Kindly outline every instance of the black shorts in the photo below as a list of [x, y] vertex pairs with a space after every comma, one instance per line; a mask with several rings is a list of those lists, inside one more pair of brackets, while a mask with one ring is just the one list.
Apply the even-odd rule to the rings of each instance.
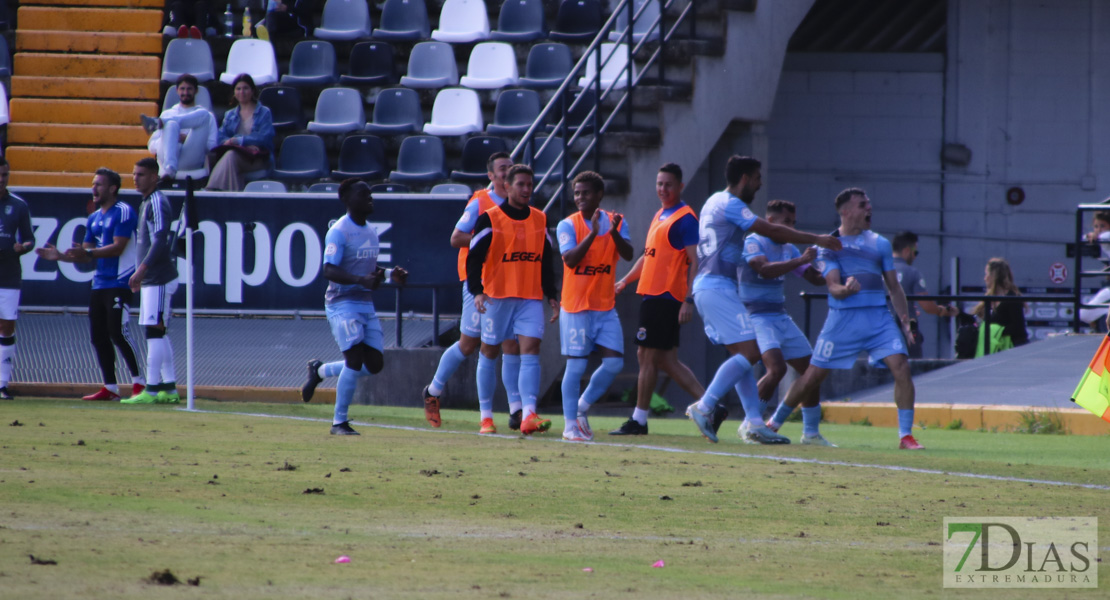
[[640, 313], [639, 328], [636, 333], [636, 344], [643, 347], [667, 350], [678, 347], [680, 327], [678, 318], [682, 303], [677, 300], [663, 296], [646, 296], [642, 303]]

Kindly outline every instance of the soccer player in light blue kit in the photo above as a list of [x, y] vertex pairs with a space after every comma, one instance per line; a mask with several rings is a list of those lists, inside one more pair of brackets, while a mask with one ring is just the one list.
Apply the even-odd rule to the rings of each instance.
[[[850, 187], [836, 196], [835, 205], [842, 221], [838, 231], [843, 247], [841, 251], [819, 251], [817, 266], [825, 277], [829, 291], [829, 314], [815, 345], [810, 366], [788, 393], [784, 403], [797, 406], [801, 399], [816, 395], [830, 369], [850, 369], [861, 351], [867, 351], [872, 361], [880, 360], [890, 369], [895, 381], [894, 398], [898, 411], [900, 449], [924, 449], [911, 434], [914, 417], [915, 390], [908, 361], [905, 340], [912, 338], [906, 297], [897, 279], [890, 241], [871, 231], [872, 205], [864, 190]], [[888, 292], [902, 331], [891, 319], [885, 303]]]
[[761, 163], [753, 158], [733, 155], [726, 163], [726, 189], [714, 194], [706, 201], [699, 218], [698, 274], [693, 283], [694, 300], [710, 340], [725, 347], [732, 356], [720, 366], [702, 398], [688, 407], [686, 413], [708, 440], [715, 443], [718, 438], [711, 422], [719, 398], [735, 385], [745, 412], [745, 419], [738, 430], [742, 440], [751, 443], [774, 444], [789, 443], [789, 439], [767, 428], [762, 418], [762, 407], [751, 368], [760, 358], [759, 347], [746, 309], [739, 296], [737, 272], [743, 261], [743, 242], [746, 231], [762, 234], [778, 242], [794, 242], [838, 249], [841, 244], [834, 236], [809, 234], [769, 222], [756, 216], [749, 207], [761, 185]]
[[[784, 376], [788, 363], [799, 375], [805, 372], [809, 365], [812, 349], [807, 339], [785, 310], [784, 280], [787, 273], [793, 273], [815, 285], [824, 286], [825, 280], [811, 264], [818, 253], [812, 245], [802, 253], [792, 244], [781, 244], [754, 232], [745, 239], [743, 259], [739, 275], [741, 300], [748, 310], [766, 372], [758, 382], [759, 398], [765, 402], [769, 400]], [[803, 399], [803, 444], [830, 445], [816, 430], [821, 417], [818, 396]], [[793, 203], [782, 200], [772, 200], [767, 205], [766, 218], [770, 223], [793, 228], [796, 221], [796, 209]], [[794, 407], [782, 402], [767, 427], [777, 432]]]
[[323, 263], [323, 275], [329, 282], [325, 295], [325, 310], [334, 337], [344, 357], [344, 365], [339, 376], [331, 435], [359, 435], [349, 424], [348, 409], [354, 395], [358, 379], [379, 373], [383, 367], [383, 335], [374, 307], [372, 293], [384, 280], [403, 285], [408, 273], [401, 267], [383, 269], [378, 266], [379, 240], [376, 230], [366, 219], [373, 211], [373, 201], [368, 183], [352, 178], [342, 182], [338, 190], [339, 197], [347, 209], [347, 213], [333, 224], [326, 233]]

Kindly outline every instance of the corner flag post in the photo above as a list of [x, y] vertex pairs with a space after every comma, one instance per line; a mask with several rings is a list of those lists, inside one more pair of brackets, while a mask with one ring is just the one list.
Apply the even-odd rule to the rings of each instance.
[[184, 202], [182, 208], [182, 219], [184, 223], [186, 314], [186, 384], [187, 410], [195, 410], [194, 381], [194, 319], [193, 315], [194, 307], [193, 282], [193, 243], [192, 236], [194, 228], [193, 219], [193, 209], [191, 205], [194, 200], [192, 182], [192, 178], [188, 178]]

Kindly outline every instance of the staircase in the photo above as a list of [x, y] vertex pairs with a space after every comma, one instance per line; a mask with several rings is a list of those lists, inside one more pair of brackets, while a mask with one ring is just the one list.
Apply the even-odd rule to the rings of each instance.
[[21, 0], [19, 10], [11, 86], [10, 119], [6, 157], [11, 164], [11, 186], [88, 187], [95, 169], [106, 166], [120, 173], [126, 189], [134, 162], [151, 154], [146, 150], [147, 135], [139, 124], [139, 114], [157, 114], [162, 51], [163, 0]]

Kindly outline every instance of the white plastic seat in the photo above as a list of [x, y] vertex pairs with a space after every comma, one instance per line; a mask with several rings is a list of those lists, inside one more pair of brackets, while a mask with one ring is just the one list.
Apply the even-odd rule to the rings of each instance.
[[[605, 42], [595, 51], [600, 53], [600, 59], [603, 64], [600, 77], [600, 85], [603, 92], [613, 83], [613, 89], [622, 89], [628, 86], [628, 73], [623, 71], [628, 62], [628, 45]], [[587, 62], [585, 74], [579, 81], [579, 87], [585, 88], [594, 86], [592, 81], [596, 72], [596, 62], [592, 55]], [[632, 70], [632, 77], [634, 81], [637, 75], [634, 64]], [[608, 57], [608, 63], [604, 63]]]
[[10, 120], [9, 104], [6, 90], [4, 85], [0, 82], [0, 125], [8, 124]]
[[371, 20], [368, 3], [364, 0], [327, 0], [323, 8], [321, 20], [321, 25], [313, 30], [313, 37], [326, 40], [352, 40], [369, 37], [371, 32]]
[[510, 44], [501, 42], [485, 42], [477, 45], [473, 48], [468, 61], [467, 75], [462, 77], [459, 83], [463, 86], [474, 89], [496, 89], [519, 84], [519, 74], [514, 49]]
[[481, 108], [478, 94], [473, 90], [462, 88], [449, 88], [441, 90], [437, 95], [432, 110], [431, 122], [424, 124], [424, 133], [437, 136], [460, 136], [470, 133], [483, 131], [484, 127]]
[[271, 42], [250, 38], [243, 38], [234, 42], [228, 54], [226, 71], [220, 75], [220, 82], [230, 85], [239, 74], [246, 73], [252, 76], [255, 83], [259, 87], [277, 82], [279, 75], [275, 53]]
[[451, 43], [465, 43], [489, 39], [490, 35], [490, 27], [487, 10], [483, 0], [446, 0], [441, 9], [438, 29], [432, 31], [431, 36], [433, 40]]

